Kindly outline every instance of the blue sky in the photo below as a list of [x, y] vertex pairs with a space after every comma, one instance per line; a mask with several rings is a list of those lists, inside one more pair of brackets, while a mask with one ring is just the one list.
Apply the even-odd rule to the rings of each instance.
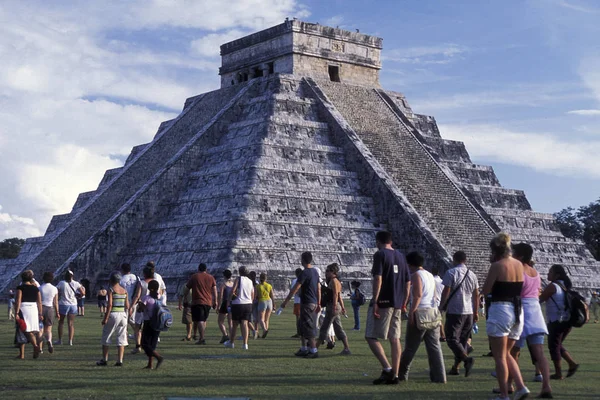
[[186, 98], [218, 87], [219, 44], [279, 23], [288, 16], [384, 37], [382, 87], [404, 93], [415, 112], [435, 116], [444, 137], [464, 141], [474, 162], [493, 166], [505, 187], [525, 190], [535, 211], [554, 212], [568, 206], [578, 207], [600, 198], [600, 77], [600, 4], [592, 0], [459, 1], [271, 0], [188, 1], [152, 0], [60, 2], [6, 0], [0, 3], [0, 205], [0, 238], [42, 235], [52, 215], [69, 212], [78, 193], [95, 189], [106, 169], [120, 166], [133, 146], [150, 141], [161, 122], [178, 114]]

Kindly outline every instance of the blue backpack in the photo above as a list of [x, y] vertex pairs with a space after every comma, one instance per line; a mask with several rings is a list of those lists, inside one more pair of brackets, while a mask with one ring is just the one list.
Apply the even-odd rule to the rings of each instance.
[[167, 306], [162, 305], [161, 303], [157, 302], [155, 305], [155, 310], [153, 316], [151, 320], [151, 326], [154, 330], [159, 331], [167, 331], [171, 326], [173, 322], [173, 318], [172, 314], [170, 310]]

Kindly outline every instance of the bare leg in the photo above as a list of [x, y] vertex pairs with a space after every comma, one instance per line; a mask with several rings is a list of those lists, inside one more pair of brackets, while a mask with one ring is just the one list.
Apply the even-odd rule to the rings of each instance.
[[519, 390], [523, 389], [525, 386], [520, 370], [519, 366], [517, 362], [511, 353], [513, 346], [514, 348], [515, 340], [513, 339], [507, 339], [507, 348], [508, 352], [507, 357], [507, 365], [510, 375], [514, 381], [516, 386], [516, 389]]
[[270, 320], [272, 312], [272, 309], [267, 309], [265, 312], [265, 320], [264, 318], [265, 326], [267, 331], [269, 330]]
[[136, 343], [136, 348], [138, 348], [138, 350], [141, 346], [141, 324], [134, 324], [134, 335]]
[[225, 324], [226, 314], [218, 314], [218, 326], [222, 334], [222, 336], [226, 337], [228, 336], [228, 332], [226, 327]]
[[104, 361], [108, 361], [109, 347], [110, 346], [104, 345], [102, 347], [103, 359]]
[[187, 339], [191, 339], [192, 335], [192, 324], [186, 324], [186, 337]]
[[[390, 365], [386, 356], [383, 348], [381, 344], [377, 339], [367, 338], [367, 342], [372, 352], [380, 363], [383, 369], [393, 369], [391, 365]], [[397, 372], [399, 370], [396, 370], [396, 374]]]
[[74, 336], [74, 331], [75, 333], [74, 326], [75, 314], [70, 314], [67, 316], [68, 328], [69, 340], [69, 344], [72, 344]]
[[248, 344], [248, 332], [249, 334], [248, 327], [248, 321], [243, 320], [241, 323], [241, 331], [243, 340], [243, 344], [246, 345]]
[[259, 323], [263, 330], [263, 333], [267, 331], [268, 329], [265, 320], [265, 311], [259, 311]]
[[238, 323], [237, 321], [233, 321], [232, 326], [229, 337], [229, 341], [233, 344], [235, 340]]
[[118, 355], [118, 361], [122, 363], [123, 362], [124, 350], [125, 349], [124, 346], [119, 346], [117, 347]]
[[58, 338], [59, 342], [62, 342], [63, 331], [64, 327], [64, 322], [66, 315], [60, 314], [58, 329]]
[[20, 344], [19, 347], [19, 354], [18, 358], [23, 359], [24, 359], [25, 349], [25, 344]]
[[206, 323], [205, 321], [201, 321], [198, 323], [199, 331], [199, 340], [204, 340], [205, 335]]
[[507, 346], [507, 337], [489, 337], [489, 340], [495, 363], [496, 375], [499, 384], [500, 396], [504, 398], [508, 397], [508, 385]]
[[542, 382], [542, 393], [552, 392], [551, 391], [549, 367], [548, 361], [544, 354], [543, 345], [540, 344], [530, 345], [530, 349], [533, 355], [536, 360], [536, 369], [539, 369], [543, 379]]
[[402, 349], [400, 339], [389, 339], [390, 345], [391, 345], [392, 357], [392, 370], [394, 377], [398, 376], [401, 355]]

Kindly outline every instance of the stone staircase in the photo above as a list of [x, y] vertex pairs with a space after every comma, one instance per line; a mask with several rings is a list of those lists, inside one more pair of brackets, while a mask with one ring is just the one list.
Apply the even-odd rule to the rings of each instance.
[[375, 233], [386, 226], [379, 223], [372, 199], [360, 184], [357, 173], [350, 171], [343, 149], [333, 143], [328, 124], [320, 120], [317, 101], [305, 95], [300, 79], [282, 75], [262, 80], [253, 92], [238, 103], [239, 113], [235, 120], [230, 120], [220, 136], [198, 154], [197, 167], [188, 171], [179, 195], [161, 202], [159, 208], [162, 212], [159, 218], [148, 222], [141, 230], [139, 238], [119, 253], [119, 261], [130, 261], [136, 270], [152, 258], [169, 287], [178, 287], [189, 272], [195, 271], [199, 262], [205, 262], [219, 279], [221, 270], [245, 265], [252, 270], [268, 273], [278, 292], [283, 293], [295, 269], [300, 266], [300, 255], [304, 250], [313, 252], [316, 266], [323, 270], [328, 263], [336, 262], [341, 265], [345, 279], [368, 279], [374, 248]]
[[380, 164], [391, 176], [394, 181], [449, 254], [457, 250], [465, 250], [469, 257], [469, 264], [482, 280], [489, 265], [489, 241], [494, 233], [492, 229], [420, 143], [375, 89], [318, 80], [317, 84]]

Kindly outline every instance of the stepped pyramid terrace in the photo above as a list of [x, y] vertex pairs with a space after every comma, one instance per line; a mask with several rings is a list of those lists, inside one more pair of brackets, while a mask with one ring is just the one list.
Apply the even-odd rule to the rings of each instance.
[[368, 279], [377, 230], [387, 229], [394, 233], [394, 246], [404, 251], [418, 250], [426, 256], [426, 267], [448, 268], [453, 251], [465, 250], [471, 267], [482, 281], [489, 266], [489, 241], [496, 232], [507, 231], [515, 242], [525, 241], [534, 246], [536, 265], [543, 275], [554, 262], [565, 265], [576, 286], [585, 291], [600, 286], [600, 265], [581, 242], [563, 237], [552, 215], [533, 212], [523, 190], [503, 188], [491, 167], [472, 163], [464, 143], [443, 139], [433, 117], [414, 113], [403, 94], [382, 89], [379, 80], [383, 39], [374, 36], [288, 19], [281, 24], [222, 45], [221, 88], [187, 99], [179, 116], [161, 124], [152, 142], [135, 146], [123, 167], [106, 171], [96, 190], [80, 194], [70, 213], [54, 216], [44, 236], [28, 239], [18, 258], [0, 262], [1, 291], [18, 284], [20, 271], [31, 267], [39, 277], [47, 269], [59, 274], [71, 265], [78, 279], [86, 277], [93, 282], [103, 281], [121, 262], [129, 262], [137, 273], [148, 260], [153, 260], [172, 294], [201, 261], [216, 275], [221, 270], [246, 265], [251, 270], [267, 273], [279, 292], [285, 290], [303, 251], [312, 251], [318, 268], [333, 262], [340, 263], [344, 279]]

